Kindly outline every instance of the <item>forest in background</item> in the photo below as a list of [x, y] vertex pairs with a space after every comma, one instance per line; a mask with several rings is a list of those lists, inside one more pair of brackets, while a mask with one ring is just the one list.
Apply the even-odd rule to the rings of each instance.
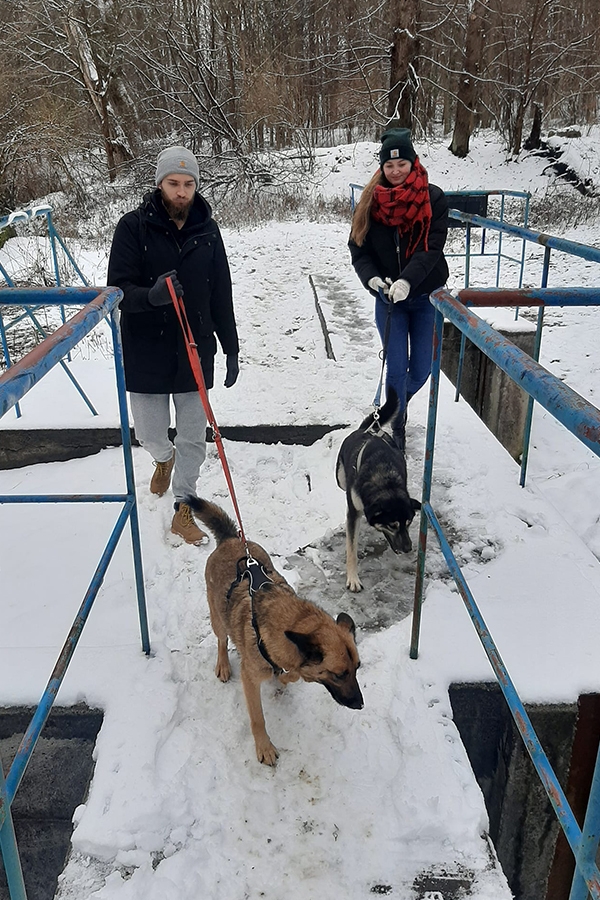
[[264, 162], [267, 151], [291, 148], [307, 161], [316, 147], [376, 139], [389, 123], [411, 127], [416, 137], [443, 133], [456, 156], [467, 156], [470, 138], [476, 128], [496, 128], [512, 155], [538, 144], [542, 130], [597, 123], [600, 86], [600, 26], [597, 0], [451, 0], [101, 0], [1, 0], [0, 27], [4, 39], [0, 75], [0, 214], [53, 191], [79, 189], [82, 162], [104, 172], [111, 182], [124, 170], [144, 173], [165, 141], [183, 143], [199, 156], [203, 180], [216, 181], [234, 166], [247, 181], [272, 181], [274, 174]]

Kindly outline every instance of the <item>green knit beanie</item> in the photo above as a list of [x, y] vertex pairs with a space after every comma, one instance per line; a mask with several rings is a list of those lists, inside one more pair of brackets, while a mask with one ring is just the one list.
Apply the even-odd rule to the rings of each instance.
[[390, 129], [383, 133], [381, 137], [381, 148], [379, 153], [380, 167], [382, 168], [385, 162], [391, 159], [402, 159], [410, 161], [412, 165], [417, 157], [417, 154], [412, 144], [410, 130], [406, 128], [399, 128], [395, 129]]

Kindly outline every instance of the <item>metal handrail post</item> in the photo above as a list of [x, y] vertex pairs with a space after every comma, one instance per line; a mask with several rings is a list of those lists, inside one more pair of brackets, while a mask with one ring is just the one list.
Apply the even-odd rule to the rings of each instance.
[[[521, 461], [520, 478], [520, 487], [525, 486], [531, 435], [533, 414], [534, 410], [534, 398], [529, 395], [523, 435], [523, 445]], [[541, 347], [544, 312], [543, 305], [538, 311], [535, 340], [534, 345], [534, 359], [539, 362], [541, 351]], [[543, 289], [547, 288], [551, 252], [551, 247], [546, 247], [544, 253], [544, 261], [542, 273], [541, 287]]]
[[53, 262], [56, 286], [61, 287], [61, 282], [57, 251], [56, 250], [55, 232], [52, 221], [51, 212], [48, 210], [45, 214], [47, 222], [47, 228], [50, 241], [52, 258]]
[[[51, 210], [47, 209], [44, 214], [46, 218], [47, 229], [50, 242], [55, 275], [55, 282], [57, 287], [61, 287], [61, 281], [60, 272], [56, 247], [56, 233], [52, 221]], [[60, 308], [61, 320], [64, 325], [66, 318], [64, 304]], [[71, 353], [66, 354], [68, 362], [72, 361]]]
[[[11, 361], [10, 354], [2, 312], [0, 308], [0, 341], [5, 358], [6, 368], [10, 368], [12, 363]], [[15, 411], [17, 418], [20, 418], [22, 414], [18, 401], [15, 405]]]
[[467, 224], [465, 236], [465, 288], [469, 287], [470, 279], [470, 257], [471, 235], [471, 225]]
[[[523, 283], [524, 268], [525, 264], [526, 246], [526, 242], [525, 238], [522, 238], [522, 243], [520, 267], [520, 271], [518, 287], [521, 288]], [[524, 222], [524, 227], [528, 226], [529, 209], [530, 195], [527, 194], [525, 204], [525, 208], [523, 220]]]
[[113, 341], [115, 367], [124, 463], [128, 496], [131, 500], [130, 522], [139, 619], [143, 651], [148, 655], [151, 651], [141, 549], [141, 542], [135, 484], [133, 461], [124, 372], [124, 364], [121, 337], [117, 310], [113, 309], [110, 316], [110, 323]]
[[[462, 377], [464, 357], [466, 349], [466, 342], [464, 334], [462, 334], [459, 352], [457, 374], [455, 393], [455, 402], [459, 402], [460, 392], [460, 386]], [[471, 235], [471, 225], [467, 224], [465, 236], [465, 288], [469, 288], [470, 278], [470, 257]]]
[[463, 332], [461, 334], [461, 338], [457, 370], [455, 394], [455, 402], [458, 402], [460, 397], [460, 390], [462, 378], [464, 359], [466, 348], [466, 338]]
[[[502, 232], [500, 231], [498, 235], [497, 267], [496, 268], [496, 286], [499, 286], [500, 280], [501, 263], [502, 243]], [[505, 198], [504, 193], [501, 198], [500, 221], [502, 223], [504, 223], [504, 218]]]
[[84, 286], [90, 286], [89, 282], [81, 271], [69, 250], [52, 224], [52, 231], [55, 239], [60, 244], [61, 248], [67, 257], [80, 279]]
[[415, 660], [418, 656], [418, 649], [422, 608], [427, 541], [427, 517], [424, 510], [430, 499], [433, 468], [434, 453], [442, 352], [444, 318], [440, 311], [436, 309], [434, 321], [433, 352], [426, 439], [421, 512], [414, 600], [410, 657]]
[[0, 759], [0, 856], [3, 862], [9, 893], [11, 900], [27, 900], [26, 893], [10, 805], [7, 795], [3, 769]]

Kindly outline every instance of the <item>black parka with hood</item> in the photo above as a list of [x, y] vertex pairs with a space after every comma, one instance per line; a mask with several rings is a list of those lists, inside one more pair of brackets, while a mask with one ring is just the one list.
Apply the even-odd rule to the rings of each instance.
[[185, 225], [180, 229], [169, 219], [158, 189], [145, 196], [139, 208], [123, 216], [117, 224], [112, 244], [108, 269], [108, 284], [122, 289], [124, 294], [120, 307], [126, 386], [129, 391], [140, 393], [181, 393], [195, 391], [196, 386], [189, 362], [180, 325], [173, 305], [155, 307], [148, 301], [148, 292], [161, 274], [174, 270], [183, 288], [186, 313], [197, 344], [207, 389], [213, 386], [216, 348], [215, 333], [225, 355], [238, 355], [239, 346], [232, 299], [231, 277], [222, 238], [207, 201], [197, 193]]

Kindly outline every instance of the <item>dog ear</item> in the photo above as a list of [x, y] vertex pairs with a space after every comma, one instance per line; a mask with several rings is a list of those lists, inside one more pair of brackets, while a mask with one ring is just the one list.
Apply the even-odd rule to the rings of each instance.
[[356, 631], [355, 623], [351, 617], [347, 614], [342, 612], [337, 616], [336, 623], [346, 629], [355, 637]]
[[413, 498], [410, 498], [410, 501], [412, 509], [416, 511], [421, 509], [421, 502]]
[[291, 631], [284, 631], [286, 638], [294, 643], [307, 662], [318, 664], [323, 661], [323, 654], [319, 646], [313, 642], [311, 635], [299, 633]]

